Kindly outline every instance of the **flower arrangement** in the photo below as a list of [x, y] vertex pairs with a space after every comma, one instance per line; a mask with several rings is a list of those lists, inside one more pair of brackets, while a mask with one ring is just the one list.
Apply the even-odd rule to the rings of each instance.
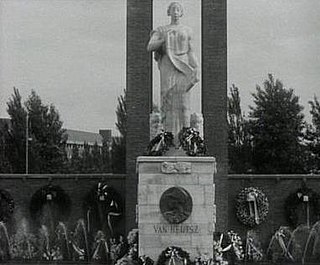
[[307, 204], [310, 208], [310, 215], [309, 220], [304, 220], [304, 221], [313, 223], [314, 221], [319, 220], [320, 216], [320, 195], [316, 192], [311, 189], [304, 186], [304, 187], [300, 188], [294, 192], [289, 195], [285, 201], [285, 211], [287, 220], [292, 227], [296, 227], [297, 226], [299, 221], [298, 219], [298, 215], [297, 210], [298, 206], [303, 204], [303, 203]]
[[154, 139], [152, 139], [148, 146], [146, 151], [146, 155], [153, 156], [161, 156], [165, 154], [165, 152], [169, 150], [169, 148], [174, 146], [173, 141], [174, 137], [172, 133], [170, 132], [165, 131], [161, 130], [163, 131], [157, 135]]
[[189, 127], [190, 128], [183, 128], [179, 134], [179, 136], [180, 146], [185, 150], [187, 155], [191, 156], [204, 155], [206, 152], [206, 147], [204, 141], [200, 135], [198, 131], [193, 128]]
[[266, 196], [260, 189], [252, 187], [247, 187], [242, 190], [238, 195], [236, 201], [236, 215], [239, 221], [245, 225], [251, 227], [256, 226], [262, 223], [266, 218], [268, 214], [269, 210], [269, 204], [268, 200]]
[[189, 253], [185, 251], [181, 248], [173, 246], [171, 246], [162, 251], [158, 258], [157, 265], [167, 265], [165, 264], [174, 265], [181, 264], [185, 265], [189, 265], [193, 264], [191, 262]]
[[219, 239], [213, 241], [214, 251], [214, 260], [213, 258], [214, 263], [212, 264], [221, 264], [225, 265], [229, 263], [229, 261], [233, 264], [238, 261], [242, 261], [244, 258], [244, 253], [242, 241], [241, 237], [235, 232], [231, 230], [225, 234], [221, 233]]

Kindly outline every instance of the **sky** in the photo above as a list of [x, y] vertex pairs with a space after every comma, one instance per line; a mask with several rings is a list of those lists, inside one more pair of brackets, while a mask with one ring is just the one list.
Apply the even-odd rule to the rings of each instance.
[[[65, 128], [96, 132], [102, 128], [115, 129], [117, 98], [122, 92], [126, 84], [126, 0], [0, 0], [0, 117], [7, 117], [6, 105], [15, 85], [25, 100], [33, 88], [46, 104], [54, 104], [59, 111]], [[248, 113], [248, 105], [252, 105], [252, 94], [257, 84], [261, 84], [269, 72], [280, 79], [287, 88], [292, 88], [300, 98], [300, 103], [305, 106], [305, 114], [309, 112], [308, 102], [316, 94], [320, 97], [318, 85], [320, 69], [320, 0], [228, 0], [228, 86], [234, 84], [239, 87], [243, 110]], [[200, 0], [182, 0], [185, 12], [181, 22], [193, 28], [196, 54], [201, 59], [201, 30]], [[166, 11], [169, 0], [154, 0], [154, 27], [169, 23]], [[200, 83], [193, 89], [193, 107], [196, 112], [200, 110]], [[154, 63], [154, 88], [158, 87], [158, 70]]]

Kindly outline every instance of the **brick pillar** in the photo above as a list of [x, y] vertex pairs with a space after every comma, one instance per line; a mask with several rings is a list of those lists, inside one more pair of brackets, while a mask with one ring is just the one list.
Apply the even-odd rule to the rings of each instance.
[[217, 222], [216, 227], [216, 231], [223, 231], [227, 226], [228, 217], [227, 179], [228, 153], [227, 152], [227, 13], [226, 0], [202, 0], [202, 111], [204, 118], [204, 135], [208, 149], [208, 155], [216, 157], [217, 163], [218, 172], [215, 178], [216, 190]]
[[146, 48], [152, 26], [152, 0], [127, 0], [127, 64], [126, 68], [127, 74], [127, 108], [128, 116], [127, 127], [128, 125], [126, 148], [126, 164], [128, 177], [126, 181], [126, 231], [138, 226], [135, 221], [136, 216], [137, 190], [136, 157], [142, 155], [149, 142], [149, 115], [152, 104], [152, 61], [151, 54], [146, 51]]

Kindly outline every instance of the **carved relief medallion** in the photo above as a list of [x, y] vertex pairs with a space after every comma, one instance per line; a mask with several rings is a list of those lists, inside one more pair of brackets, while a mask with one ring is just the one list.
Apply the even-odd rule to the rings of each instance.
[[160, 199], [160, 210], [164, 218], [171, 224], [178, 224], [183, 222], [188, 219], [192, 211], [192, 205], [193, 207], [192, 199], [190, 195], [184, 188], [180, 187], [173, 187], [166, 190], [162, 195]]

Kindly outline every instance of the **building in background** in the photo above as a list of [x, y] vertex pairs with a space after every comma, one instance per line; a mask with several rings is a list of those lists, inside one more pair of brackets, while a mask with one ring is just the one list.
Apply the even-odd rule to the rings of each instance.
[[79, 150], [79, 154], [81, 155], [83, 153], [85, 144], [89, 145], [89, 150], [92, 150], [93, 146], [97, 143], [98, 146], [101, 152], [104, 141], [111, 149], [112, 137], [111, 130], [107, 129], [105, 129], [99, 130], [99, 133], [88, 132], [84, 131], [74, 130], [70, 129], [66, 129], [66, 130], [65, 134], [68, 136], [66, 144], [66, 150], [68, 159], [72, 158], [72, 151], [75, 146], [77, 146]]

